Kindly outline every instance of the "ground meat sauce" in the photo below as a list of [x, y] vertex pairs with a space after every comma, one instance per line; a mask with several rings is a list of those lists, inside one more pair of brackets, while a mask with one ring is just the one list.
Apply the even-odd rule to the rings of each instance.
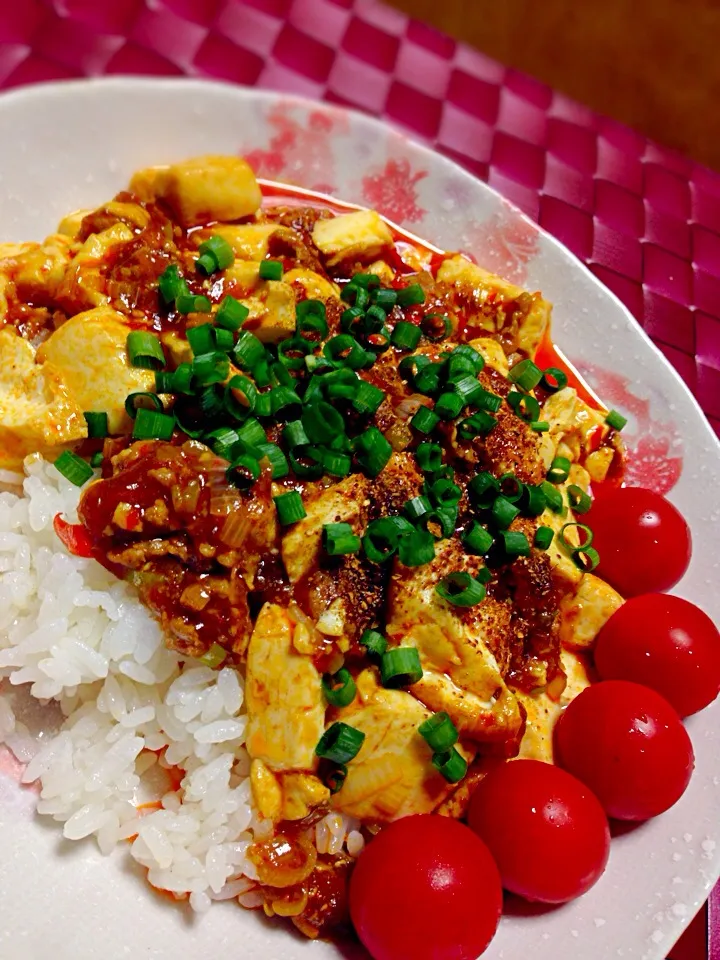
[[[383, 626], [389, 567], [369, 563], [362, 553], [333, 559], [321, 552], [297, 583], [290, 584], [281, 556], [281, 536], [272, 496], [292, 489], [309, 498], [337, 480], [306, 481], [291, 475], [273, 484], [268, 460], [261, 460], [261, 476], [248, 492], [236, 489], [225, 476], [230, 463], [178, 431], [171, 442], [106, 440], [103, 479], [85, 489], [78, 513], [98, 557], [107, 566], [136, 585], [144, 602], [161, 622], [169, 646], [187, 656], [202, 657], [219, 644], [229, 663], [243, 663], [254, 619], [265, 601], [296, 606], [315, 621], [336, 598], [343, 598], [354, 614], [340, 649], [337, 638], [325, 637], [314, 659], [320, 671], [335, 671], [343, 662], [355, 673], [368, 662], [359, 640], [365, 628]], [[494, 623], [484, 623], [488, 642], [507, 681], [523, 691], [564, 683], [556, 621], [559, 595], [547, 556], [541, 553], [509, 563], [492, 550], [486, 561], [491, 577], [486, 589], [499, 611]], [[252, 848], [268, 915], [289, 915], [301, 931], [312, 938], [347, 923], [347, 879], [352, 864], [346, 856], [320, 857], [294, 825]], [[139, 326], [184, 334], [186, 325], [207, 321], [207, 316], [181, 315], [160, 305], [156, 283], [169, 262], [191, 265], [196, 246], [159, 205], [143, 204], [150, 220], [107, 266], [105, 277], [114, 304]], [[412, 455], [402, 452], [418, 442], [408, 421], [427, 398], [415, 393], [398, 371], [399, 351], [389, 350], [359, 376], [387, 394], [373, 420], [397, 452], [387, 469], [372, 481], [358, 474], [361, 527], [376, 517], [399, 514], [408, 500], [423, 494], [423, 478]], [[458, 512], [458, 530], [472, 518], [466, 487], [478, 470], [512, 471], [521, 482], [537, 484], [544, 478], [538, 435], [504, 403], [493, 432], [461, 444], [452, 423], [441, 424], [432, 439], [441, 442], [462, 494]], [[311, 239], [315, 222], [331, 215], [332, 205], [307, 207], [286, 188], [279, 188], [264, 216], [284, 229], [270, 241], [270, 255], [282, 259], [285, 269], [300, 267], [339, 281], [354, 271], [350, 264], [327, 267]], [[429, 248], [433, 273], [414, 274], [408, 264], [409, 241], [398, 233], [396, 249], [388, 259], [401, 274], [393, 281], [396, 288], [419, 280], [427, 296], [423, 309], [394, 307], [389, 320], [420, 323], [426, 311], [448, 314], [454, 321], [453, 344], [486, 334], [467, 322], [469, 302], [433, 277], [443, 257]], [[523, 294], [511, 302], [488, 298], [482, 308], [487, 319], [503, 315], [501, 344], [509, 354], [519, 325], [535, 295]], [[484, 389], [505, 398], [512, 385], [489, 364], [479, 377]], [[509, 742], [486, 743], [486, 753], [507, 756], [517, 753], [523, 728]], [[339, 333], [344, 305], [331, 299], [326, 306], [330, 334]], [[109, 227], [115, 220], [99, 211], [83, 223], [83, 234]], [[348, 405], [343, 411], [351, 436], [368, 423]], [[208, 283], [190, 269], [183, 269], [193, 293], [209, 293]], [[417, 351], [441, 362], [446, 345], [425, 343]], [[282, 425], [267, 426], [268, 441], [280, 441]], [[473, 611], [457, 608], [462, 621], [473, 624]], [[224, 293], [222, 278], [212, 288], [214, 300]], [[531, 540], [536, 523], [527, 519], [523, 524]], [[118, 202], [138, 202], [130, 195], [120, 194]]]

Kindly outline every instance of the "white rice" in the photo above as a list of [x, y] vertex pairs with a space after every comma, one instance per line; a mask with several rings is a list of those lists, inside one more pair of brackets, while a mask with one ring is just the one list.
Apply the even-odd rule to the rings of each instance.
[[[193, 910], [204, 914], [215, 901], [234, 899], [249, 909], [261, 906], [253, 864], [245, 856], [251, 841], [268, 837], [272, 824], [260, 820], [251, 806], [248, 756], [243, 746], [246, 726], [243, 677], [232, 669], [212, 670], [165, 650], [161, 631], [128, 584], [117, 580], [96, 561], [70, 556], [54, 533], [53, 520], [57, 513], [76, 523], [79, 491], [38, 455], [27, 459], [22, 492], [0, 492], [0, 680], [7, 678], [0, 693], [0, 738], [26, 767], [22, 782], [39, 784], [37, 811], [63, 824], [63, 835], [72, 841], [94, 836], [102, 853], [109, 854], [118, 844], [147, 869], [151, 885], [188, 899]], [[331, 813], [315, 826], [314, 839], [320, 853], [337, 853], [344, 847], [355, 857], [364, 845], [356, 820]], [[18, 686], [43, 703], [40, 723], [22, 706]], [[2, 473], [0, 484], [12, 484], [13, 476]]]

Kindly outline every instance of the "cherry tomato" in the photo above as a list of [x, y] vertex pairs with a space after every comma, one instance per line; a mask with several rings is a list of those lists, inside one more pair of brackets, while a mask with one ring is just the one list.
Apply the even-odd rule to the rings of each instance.
[[610, 680], [600, 682], [586, 689], [569, 704], [555, 728], [556, 760], [561, 766], [584, 782], [597, 796], [609, 816], [623, 820], [644, 820], [662, 813], [673, 805], [686, 790], [694, 765], [694, 756], [690, 739], [673, 707], [659, 694], [647, 687], [627, 681]]
[[547, 903], [563, 903], [582, 895], [597, 881], [605, 869], [610, 849], [610, 835], [607, 819], [599, 801], [585, 785], [565, 771], [553, 765], [530, 759], [517, 759], [498, 766], [481, 781], [471, 799], [468, 818], [469, 826], [484, 840], [498, 864], [503, 885], [506, 889], [527, 899]]
[[583, 519], [594, 532], [593, 546], [601, 556], [597, 573], [625, 597], [670, 589], [681, 579], [688, 567], [691, 554], [691, 535], [688, 525], [674, 506], [659, 494], [647, 489], [630, 487], [620, 488], [600, 485], [593, 490], [594, 497], [591, 509]]
[[495, 933], [502, 909], [502, 892], [498, 870], [485, 844], [467, 826], [448, 818], [429, 814], [412, 816], [392, 823], [374, 838], [359, 858], [350, 881], [350, 911], [357, 933], [374, 960], [473, 960], [485, 950]]
[[611, 616], [598, 635], [595, 648], [595, 665], [602, 679], [622, 679], [644, 684], [662, 694], [683, 717], [692, 714], [710, 704], [720, 692], [720, 633], [708, 616], [691, 602], [669, 595], [652, 593], [630, 599]]

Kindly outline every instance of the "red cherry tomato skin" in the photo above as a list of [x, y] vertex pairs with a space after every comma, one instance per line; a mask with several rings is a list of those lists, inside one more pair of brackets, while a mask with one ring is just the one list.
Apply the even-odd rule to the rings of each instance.
[[610, 851], [610, 833], [607, 819], [600, 803], [587, 787], [565, 771], [553, 765], [530, 759], [517, 759], [496, 767], [480, 782], [471, 799], [468, 816], [469, 826], [484, 840], [498, 864], [503, 885], [508, 890], [530, 900], [554, 904], [563, 903], [582, 895], [595, 884], [604, 871]]
[[683, 718], [709, 705], [720, 694], [720, 633], [708, 616], [699, 608], [684, 599], [664, 594], [647, 594], [630, 599], [611, 616], [598, 635], [594, 652], [596, 668], [603, 680], [622, 679], [644, 684], [664, 696]]
[[685, 791], [693, 771], [694, 759], [691, 741], [673, 707], [659, 694], [647, 687], [626, 681], [611, 680], [600, 682], [586, 689], [569, 704], [555, 728], [555, 761], [583, 782], [596, 794], [608, 816], [621, 820], [640, 821], [656, 816], [673, 806]]
[[688, 525], [674, 506], [659, 494], [647, 489], [629, 487], [621, 488], [598, 485], [593, 491], [593, 505], [583, 520], [594, 531], [593, 545], [600, 555], [600, 563], [596, 573], [625, 597], [669, 590], [681, 579], [688, 567], [691, 555], [691, 535]]
[[390, 824], [373, 839], [359, 857], [350, 881], [350, 908], [352, 920], [359, 937], [374, 960], [474, 960], [483, 953], [496, 931], [502, 908], [502, 892], [498, 870], [486, 846], [472, 831], [457, 821], [436, 815], [427, 814], [408, 817]]

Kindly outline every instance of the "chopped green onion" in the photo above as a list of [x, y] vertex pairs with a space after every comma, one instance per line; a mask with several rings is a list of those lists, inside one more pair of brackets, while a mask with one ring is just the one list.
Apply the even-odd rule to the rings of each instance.
[[305, 357], [313, 352], [316, 345], [303, 337], [298, 335], [280, 342], [277, 347], [278, 359], [283, 366], [288, 370], [298, 370], [305, 369]]
[[272, 415], [280, 420], [286, 420], [291, 417], [296, 416], [300, 411], [301, 402], [300, 398], [294, 390], [289, 387], [283, 386], [279, 386], [274, 388], [270, 391]]
[[248, 445], [256, 447], [267, 442], [267, 437], [265, 431], [259, 421], [253, 418], [249, 418], [242, 426], [238, 428], [238, 436]]
[[418, 370], [414, 378], [414, 387], [421, 393], [428, 395], [432, 395], [440, 389], [440, 382], [443, 371], [443, 364], [439, 363], [431, 363]]
[[403, 506], [403, 511], [410, 521], [414, 523], [432, 510], [432, 505], [426, 497], [422, 496], [417, 496], [405, 502]]
[[605, 419], [605, 423], [612, 429], [619, 432], [625, 427], [628, 421], [622, 414], [615, 410], [610, 410]]
[[227, 651], [219, 644], [214, 642], [205, 654], [197, 658], [199, 662], [203, 664], [211, 669], [215, 669], [223, 663], [227, 657]]
[[198, 250], [202, 258], [210, 256], [215, 263], [215, 269], [222, 270], [226, 269], [234, 263], [235, 258], [235, 254], [232, 247], [225, 238], [220, 235], [214, 235], [200, 244]]
[[394, 307], [398, 299], [397, 291], [391, 288], [376, 288], [371, 294], [372, 303], [382, 307], [386, 313]]
[[260, 468], [258, 460], [250, 454], [246, 453], [236, 458], [227, 470], [226, 475], [228, 481], [240, 489], [249, 489], [258, 480], [260, 473]]
[[278, 281], [282, 279], [283, 273], [283, 264], [280, 260], [267, 259], [259, 263], [259, 277], [264, 280]]
[[376, 274], [368, 272], [364, 273], [360, 272], [352, 276], [351, 283], [367, 290], [378, 288], [381, 282], [380, 277]]
[[102, 452], [98, 451], [91, 456], [90, 461], [90, 467], [97, 468], [101, 467], [104, 461], [104, 456]]
[[540, 432], [548, 432], [550, 428], [549, 422], [545, 421], [539, 421], [535, 420], [530, 422], [530, 427], [533, 431]]
[[433, 715], [419, 725], [418, 731], [431, 749], [435, 752], [442, 752], [447, 751], [457, 743], [459, 736], [458, 731], [447, 713], [443, 711]]
[[491, 512], [494, 523], [501, 530], [507, 529], [515, 518], [520, 514], [520, 509], [500, 494], [494, 501]]
[[318, 334], [320, 339], [326, 338], [328, 331], [327, 317], [325, 304], [321, 301], [316, 299], [308, 299], [297, 303], [296, 308], [296, 328], [298, 333], [313, 333]]
[[215, 323], [220, 327], [234, 332], [238, 330], [249, 316], [249, 308], [230, 295], [226, 295], [221, 302], [215, 316]]
[[443, 420], [449, 420], [453, 419], [459, 415], [464, 405], [462, 397], [454, 393], [442, 393], [436, 402], [434, 408], [435, 413]]
[[308, 455], [313, 459], [320, 463], [323, 468], [324, 472], [330, 475], [342, 478], [348, 476], [351, 471], [352, 465], [352, 461], [350, 456], [346, 454], [338, 452], [326, 446], [313, 446], [309, 448]]
[[499, 478], [499, 484], [501, 495], [510, 502], [516, 504], [524, 497], [525, 485], [512, 473], [506, 473]]
[[314, 448], [307, 446], [298, 446], [289, 452], [289, 460], [291, 468], [297, 477], [303, 479], [317, 479], [323, 475], [323, 468], [318, 459], [316, 458]]
[[449, 537], [454, 533], [457, 520], [457, 508], [453, 506], [435, 508], [419, 517], [419, 522], [422, 527], [430, 532], [435, 539], [441, 539]]
[[426, 435], [432, 432], [440, 421], [440, 417], [432, 410], [425, 406], [420, 406], [410, 421], [411, 426], [421, 433]]
[[346, 764], [337, 764], [329, 771], [324, 775], [324, 782], [330, 791], [331, 795], [337, 794], [342, 788], [348, 774], [348, 770]]
[[586, 546], [574, 552], [572, 556], [573, 560], [578, 567], [586, 572], [591, 572], [596, 569], [600, 562], [600, 556], [597, 550], [593, 547]]
[[302, 421], [298, 420], [289, 422], [284, 426], [282, 436], [285, 443], [290, 450], [300, 446], [308, 446], [310, 442], [303, 425]]
[[400, 539], [401, 533], [393, 518], [383, 517], [370, 522], [362, 539], [362, 544], [366, 557], [373, 563], [379, 564], [387, 561], [396, 553]]
[[561, 492], [554, 487], [549, 481], [544, 481], [539, 485], [546, 499], [547, 507], [556, 513], [563, 513], [565, 509]]
[[127, 335], [126, 345], [129, 361], [132, 367], [157, 370], [165, 366], [165, 358], [162, 346], [157, 335], [146, 331], [134, 330]]
[[144, 408], [138, 408], [132, 435], [133, 439], [150, 439], [171, 440], [175, 426], [175, 417], [158, 411]]
[[484, 526], [480, 525], [477, 521], [473, 521], [469, 529], [463, 534], [462, 541], [466, 549], [478, 555], [484, 555], [488, 553], [494, 541], [492, 536]]
[[381, 657], [387, 651], [387, 641], [377, 630], [366, 629], [360, 638], [360, 644], [364, 646], [367, 650], [368, 655], [377, 657]]
[[281, 526], [287, 526], [297, 522], [307, 516], [301, 496], [297, 491], [290, 491], [273, 498], [276, 508], [279, 522]]
[[450, 506], [455, 506], [460, 500], [462, 496], [462, 491], [460, 487], [451, 480], [442, 476], [425, 484], [427, 493], [433, 503], [441, 507]]
[[192, 395], [192, 365], [186, 362], [179, 365], [172, 375], [171, 388], [170, 392], [188, 395]]
[[497, 413], [502, 405], [502, 397], [482, 389], [482, 393], [476, 393], [473, 398], [472, 402], [482, 410], [492, 413]]
[[377, 477], [386, 466], [392, 456], [392, 446], [376, 426], [371, 426], [356, 438], [354, 444], [356, 457], [365, 472], [371, 477]]
[[341, 291], [341, 298], [345, 301], [355, 305], [359, 310], [363, 311], [370, 305], [370, 296], [368, 290], [362, 286], [353, 282], [349, 282]]
[[445, 315], [434, 313], [426, 314], [422, 321], [421, 327], [423, 333], [427, 339], [433, 342], [439, 342], [446, 339], [452, 331], [452, 323], [449, 317]]
[[83, 414], [87, 427], [87, 434], [88, 438], [104, 438], [108, 436], [108, 420], [107, 413], [103, 412], [96, 412], [86, 411]]
[[184, 293], [177, 296], [175, 303], [176, 309], [180, 314], [199, 313], [210, 313], [212, 309], [211, 301], [205, 295], [196, 295]]
[[527, 391], [531, 390], [539, 384], [543, 377], [543, 372], [531, 359], [526, 359], [515, 364], [508, 374], [508, 379], [512, 382], [517, 384], [523, 389]]
[[478, 569], [475, 575], [476, 579], [481, 583], [485, 585], [489, 583], [492, 579], [492, 574], [488, 567], [485, 566]]
[[565, 457], [559, 456], [554, 458], [547, 474], [547, 479], [554, 484], [559, 484], [565, 482], [568, 478], [571, 466], [570, 460]]
[[234, 346], [234, 336], [233, 331], [220, 327], [215, 326], [215, 338], [217, 350], [226, 353], [230, 352]]
[[435, 588], [436, 593], [442, 598], [453, 605], [467, 607], [476, 605], [484, 600], [486, 595], [486, 588], [468, 572], [456, 571], [443, 577]]
[[542, 485], [525, 485], [525, 503], [523, 510], [527, 515], [535, 517], [541, 515], [544, 511], [547, 505], [547, 499], [543, 490]]
[[427, 442], [422, 442], [418, 446], [415, 452], [416, 459], [419, 467], [422, 472], [433, 472], [439, 469], [442, 465], [442, 457], [443, 453], [441, 445]]
[[402, 358], [399, 363], [398, 367], [401, 377], [414, 383], [415, 378], [420, 370], [431, 364], [430, 358], [424, 355], [413, 355]]
[[565, 372], [556, 367], [548, 367], [543, 372], [542, 382], [545, 389], [549, 391], [555, 392], [565, 388], [568, 382], [568, 378]]
[[272, 386], [281, 386], [295, 389], [296, 382], [285, 363], [278, 360], [271, 363], [269, 367]]
[[432, 760], [433, 765], [444, 778], [450, 783], [457, 783], [465, 777], [468, 767], [467, 762], [459, 752], [455, 746], [447, 752], [437, 753], [434, 754]]
[[186, 288], [185, 281], [180, 277], [178, 266], [174, 264], [170, 264], [165, 270], [158, 279], [158, 288], [165, 305], [169, 305], [173, 303], [178, 295], [182, 293]]
[[408, 686], [417, 682], [423, 677], [423, 672], [418, 651], [415, 647], [396, 647], [387, 650], [383, 655], [380, 664], [381, 682], [384, 687], [393, 688]]
[[79, 487], [83, 485], [94, 476], [93, 469], [86, 461], [71, 451], [65, 449], [57, 458], [54, 463], [55, 467], [66, 480]]
[[366, 415], [371, 415], [375, 414], [385, 398], [384, 392], [379, 388], [362, 380], [352, 401], [353, 408], [359, 413]]
[[224, 406], [228, 413], [235, 419], [243, 419], [256, 410], [257, 402], [260, 396], [255, 386], [250, 379], [241, 375], [234, 375], [224, 387]]
[[340, 321], [340, 328], [344, 333], [351, 334], [364, 331], [364, 320], [365, 314], [361, 308], [354, 306], [346, 309], [341, 316]]
[[322, 679], [322, 687], [324, 695], [329, 704], [339, 708], [347, 706], [355, 699], [357, 687], [353, 678], [347, 669], [341, 668], [337, 673], [332, 676], [325, 674]]
[[534, 539], [534, 546], [541, 550], [547, 550], [551, 544], [554, 538], [554, 529], [548, 526], [540, 526], [536, 531]]
[[174, 374], [172, 371], [160, 370], [155, 372], [155, 391], [159, 394], [175, 392], [174, 387]]
[[271, 467], [271, 476], [274, 481], [286, 477], [289, 472], [289, 466], [288, 461], [285, 455], [278, 445], [273, 443], [266, 443], [260, 445], [256, 448], [262, 458], [267, 458]]
[[477, 404], [477, 406], [484, 396], [490, 396], [473, 376], [464, 376], [453, 382], [453, 390], [461, 400], [463, 406]]
[[516, 391], [511, 391], [507, 396], [507, 401], [517, 415], [527, 422], [536, 422], [540, 413], [540, 406], [538, 401], [532, 396]]
[[487, 412], [481, 409], [469, 417], [461, 421], [458, 425], [458, 433], [461, 438], [467, 440], [471, 440], [482, 434], [486, 434], [492, 431], [497, 424], [497, 419]]
[[312, 443], [327, 443], [334, 439], [337, 435], [345, 433], [345, 423], [341, 414], [327, 402], [321, 400], [304, 407], [301, 416], [301, 420], [308, 441]]
[[414, 567], [421, 566], [432, 561], [435, 556], [435, 539], [427, 530], [417, 529], [403, 535], [398, 546], [398, 558], [405, 566]]
[[331, 761], [335, 763], [344, 764], [352, 760], [359, 752], [365, 739], [365, 734], [361, 731], [356, 729], [341, 721], [337, 721], [330, 726], [321, 737], [315, 749], [317, 756]]
[[[594, 534], [590, 527], [584, 524], [577, 522], [569, 522], [562, 526], [558, 535], [560, 541], [563, 547], [571, 553], [581, 550], [585, 550], [592, 545]], [[577, 529], [579, 539], [581, 534], [585, 537], [584, 541], [577, 545], [570, 542], [567, 537], [565, 531], [573, 528]]]
[[323, 546], [329, 556], [340, 556], [359, 552], [361, 545], [361, 539], [354, 533], [350, 524], [344, 522], [325, 524], [323, 528]]
[[208, 254], [203, 254], [195, 260], [195, 265], [198, 270], [206, 275], [210, 275], [217, 270], [217, 264], [214, 258]]
[[323, 348], [323, 352], [326, 358], [354, 370], [360, 369], [365, 366], [367, 359], [366, 352], [357, 340], [348, 334], [340, 334], [327, 341]]
[[583, 514], [588, 512], [592, 505], [592, 499], [582, 488], [575, 484], [570, 484], [567, 489], [569, 506], [578, 514]]
[[194, 356], [202, 355], [213, 352], [216, 344], [214, 327], [209, 322], [201, 325], [190, 327], [186, 329], [186, 337]]
[[500, 488], [498, 483], [491, 473], [484, 471], [473, 477], [468, 486], [469, 494], [474, 504], [481, 509], [485, 509], [490, 508], [500, 492]]
[[369, 334], [382, 330], [386, 322], [387, 318], [385, 311], [379, 306], [373, 305], [368, 308], [364, 315], [364, 331]]
[[397, 291], [397, 301], [400, 306], [405, 307], [421, 304], [425, 302], [425, 294], [423, 289], [419, 283], [413, 283]]
[[124, 406], [126, 412], [131, 419], [135, 419], [139, 409], [143, 407], [147, 409], [154, 410], [162, 412], [164, 409], [162, 401], [157, 395], [150, 392], [135, 392], [127, 395]]
[[229, 461], [233, 460], [232, 451], [240, 441], [237, 431], [231, 428], [223, 426], [205, 435], [204, 442], [219, 456]]
[[473, 365], [473, 371], [475, 375], [479, 374], [483, 369], [485, 365], [485, 361], [482, 355], [474, 348], [468, 344], [461, 344], [453, 349], [450, 359], [462, 357], [470, 361]]
[[[244, 331], [240, 335], [233, 351], [236, 364], [242, 369], [247, 370], [253, 370], [265, 355], [265, 349], [263, 344], [255, 335], [248, 331]], [[255, 376], [256, 383], [260, 384]]]
[[512, 531], [506, 530], [501, 533], [503, 541], [504, 551], [508, 557], [529, 556], [531, 552], [530, 544], [525, 533], [520, 531]]
[[228, 358], [225, 354], [218, 351], [211, 352], [194, 357], [192, 364], [192, 372], [197, 385], [204, 386], [224, 381], [228, 376], [230, 368], [230, 363]]

